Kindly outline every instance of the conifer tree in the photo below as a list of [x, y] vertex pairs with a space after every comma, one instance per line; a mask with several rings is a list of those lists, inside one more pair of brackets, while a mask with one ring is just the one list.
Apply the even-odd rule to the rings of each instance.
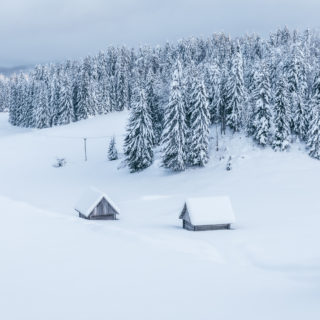
[[27, 127], [28, 125], [25, 120], [24, 113], [26, 109], [27, 105], [28, 97], [28, 85], [27, 80], [25, 75], [21, 73], [20, 72], [17, 78], [15, 83], [16, 87], [16, 94], [15, 98], [16, 108], [16, 117], [17, 125]]
[[210, 120], [211, 124], [216, 123], [218, 122], [219, 118], [219, 108], [218, 108], [220, 89], [220, 81], [221, 73], [217, 64], [215, 63], [214, 63], [208, 67], [207, 70], [206, 74], [207, 82], [206, 89], [208, 97], [208, 104], [210, 116]]
[[49, 109], [49, 118], [48, 122], [50, 127], [54, 125], [57, 125], [56, 120], [57, 120], [56, 113], [57, 115], [58, 106], [60, 90], [59, 82], [56, 76], [52, 77], [50, 85], [48, 89]]
[[274, 106], [274, 116], [275, 132], [275, 136], [273, 142], [273, 148], [277, 151], [283, 151], [289, 147], [290, 141], [290, 105], [288, 97], [288, 90], [286, 80], [281, 77], [277, 85], [277, 89], [275, 97]]
[[300, 92], [301, 93], [296, 94], [294, 100], [295, 98], [295, 106], [294, 110], [293, 119], [294, 132], [299, 136], [301, 140], [306, 140], [308, 131], [309, 120], [308, 119], [308, 112], [306, 102], [306, 98], [304, 94]]
[[108, 158], [110, 161], [117, 160], [118, 158], [118, 153], [116, 148], [116, 144], [115, 137], [113, 136], [110, 141], [109, 147], [108, 150]]
[[15, 76], [10, 82], [10, 87], [9, 110], [9, 122], [14, 126], [20, 125], [19, 124], [18, 113], [19, 115], [18, 105], [17, 101], [18, 101], [17, 83], [17, 77]]
[[6, 86], [4, 79], [1, 78], [1, 75], [0, 77], [0, 112], [3, 112], [4, 111], [6, 107], [5, 104]]
[[240, 130], [241, 126], [241, 122], [242, 110], [244, 99], [244, 90], [243, 67], [243, 61], [241, 52], [239, 44], [237, 44], [236, 50], [232, 58], [231, 65], [231, 71], [228, 77], [226, 87], [227, 101], [226, 114], [227, 112], [226, 121], [227, 125], [235, 132]]
[[48, 94], [48, 90], [46, 84], [42, 81], [37, 81], [35, 88], [36, 95], [35, 106], [36, 106], [35, 111], [36, 123], [36, 127], [40, 129], [44, 128], [49, 127], [49, 107]]
[[190, 132], [188, 144], [188, 161], [190, 165], [197, 166], [204, 166], [208, 162], [209, 154], [209, 132], [210, 116], [208, 107], [208, 103], [204, 83], [198, 79], [195, 79], [195, 83], [194, 89], [191, 95], [191, 99], [192, 111], [190, 121]]
[[72, 90], [70, 80], [66, 74], [62, 81], [59, 94], [59, 99], [57, 107], [56, 116], [55, 114], [56, 119], [54, 120], [55, 124], [60, 125], [62, 125], [70, 123], [74, 118], [74, 113], [73, 115], [74, 107], [73, 109]]
[[92, 75], [92, 71], [90, 67], [90, 59], [86, 58], [83, 63], [81, 67], [81, 73], [79, 79], [77, 97], [76, 113], [75, 116], [78, 120], [89, 118], [88, 117], [96, 114], [98, 105], [97, 101], [96, 92], [96, 83], [95, 83]]
[[185, 69], [183, 75], [181, 70], [181, 88], [182, 86], [181, 92], [182, 94], [185, 111], [186, 123], [188, 130], [191, 126], [190, 122], [193, 106], [191, 102], [191, 97], [192, 93], [194, 90], [195, 83], [194, 79], [198, 77], [199, 70], [197, 69], [193, 60], [192, 60], [189, 67]]
[[262, 66], [258, 72], [255, 78], [256, 82], [256, 87], [254, 93], [254, 97], [253, 116], [252, 129], [251, 127], [253, 137], [261, 146], [265, 146], [268, 144], [269, 140], [271, 124], [270, 98], [270, 88], [268, 74], [265, 66]]
[[140, 89], [138, 93], [137, 100], [136, 104], [132, 107], [124, 145], [124, 152], [126, 157], [126, 161], [129, 167], [131, 172], [134, 172], [142, 170], [148, 167], [152, 164], [153, 160], [153, 149], [152, 151], [154, 137], [152, 127], [152, 121], [150, 113], [150, 109], [148, 107], [144, 90]]
[[221, 134], [225, 134], [226, 132], [227, 112], [228, 99], [227, 90], [227, 86], [228, 72], [225, 64], [222, 69], [219, 91], [217, 103], [217, 110], [219, 117], [220, 124], [221, 130]]
[[115, 86], [115, 110], [120, 111], [124, 110], [128, 105], [128, 101], [127, 80], [127, 70], [125, 62], [123, 58], [121, 56], [117, 62], [116, 67], [115, 81], [116, 79]]
[[307, 145], [309, 149], [309, 155], [312, 157], [320, 160], [320, 73], [318, 73], [314, 80], [313, 89], [313, 95], [309, 105], [310, 111], [310, 121], [311, 121], [308, 133], [308, 138]]
[[160, 143], [161, 136], [163, 128], [163, 112], [160, 106], [160, 103], [158, 95], [156, 91], [156, 75], [151, 71], [153, 70], [149, 70], [146, 81], [146, 97], [148, 106], [150, 109], [152, 119], [152, 123], [154, 135], [154, 142], [156, 145]]
[[100, 83], [99, 84], [99, 88], [98, 95], [97, 100], [98, 98], [98, 113], [101, 114], [106, 114], [110, 112], [111, 110], [110, 91], [110, 79], [106, 78], [108, 77], [103, 77], [105, 78], [102, 78]]
[[306, 76], [307, 68], [307, 63], [305, 60], [303, 52], [297, 44], [294, 44], [291, 49], [284, 67], [287, 77], [289, 95], [290, 107], [290, 123], [291, 127], [302, 139], [305, 137], [304, 128], [305, 124], [304, 113], [304, 104], [307, 97], [307, 74]]
[[37, 92], [39, 92], [39, 90], [37, 90], [37, 85], [38, 81], [37, 81], [32, 78], [31, 78], [29, 82], [29, 85], [27, 91], [26, 105], [24, 113], [24, 120], [25, 126], [32, 128], [33, 128], [37, 127], [36, 122], [36, 115], [37, 103], [36, 105], [37, 97]]
[[185, 107], [182, 92], [181, 75], [182, 77], [181, 65], [179, 60], [173, 73], [170, 93], [169, 102], [165, 110], [165, 117], [164, 130], [162, 138], [162, 163], [164, 167], [177, 171], [185, 170], [186, 166], [186, 129], [187, 131], [186, 122]]

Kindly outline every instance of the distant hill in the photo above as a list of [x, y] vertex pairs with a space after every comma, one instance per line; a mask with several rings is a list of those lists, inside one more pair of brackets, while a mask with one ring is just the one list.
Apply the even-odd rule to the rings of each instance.
[[19, 65], [21, 66], [7, 67], [1, 67], [0, 65], [0, 74], [2, 74], [8, 76], [14, 73], [16, 73], [22, 71], [26, 71], [32, 68], [34, 66], [30, 65]]

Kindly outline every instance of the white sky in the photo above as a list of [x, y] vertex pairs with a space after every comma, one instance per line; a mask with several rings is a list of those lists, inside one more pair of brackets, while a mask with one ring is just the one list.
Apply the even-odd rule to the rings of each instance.
[[89, 53], [93, 54], [111, 44], [117, 45], [124, 44], [131, 46], [142, 44], [163, 44], [166, 40], [174, 41], [183, 37], [196, 36], [207, 36], [215, 32], [224, 31], [233, 35], [238, 35], [247, 32], [256, 32], [265, 36], [279, 27], [286, 25], [290, 28], [318, 28], [320, 24], [320, 0], [157, 0], [16, 0], [0, 0], [0, 66], [10, 66], [24, 64], [29, 64], [83, 57]]

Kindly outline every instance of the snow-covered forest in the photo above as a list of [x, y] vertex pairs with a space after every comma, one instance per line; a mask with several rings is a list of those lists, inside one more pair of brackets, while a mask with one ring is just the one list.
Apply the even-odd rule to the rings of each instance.
[[320, 159], [320, 36], [315, 32], [308, 30], [301, 32], [293, 31], [283, 28], [264, 39], [257, 35], [247, 35], [233, 39], [224, 33], [215, 34], [208, 39], [194, 38], [182, 40], [175, 44], [168, 43], [163, 46], [134, 49], [111, 47], [95, 56], [89, 56], [80, 61], [67, 61], [63, 63], [36, 66], [29, 74], [20, 73], [8, 78], [0, 78], [0, 110], [8, 110], [10, 123], [18, 127], [45, 128], [77, 121], [99, 114], [130, 109], [131, 113], [124, 144], [124, 153], [131, 171], [138, 171], [152, 165], [154, 147], [161, 146], [162, 165], [177, 172], [191, 166], [203, 166], [208, 162], [210, 126], [218, 128], [219, 134], [225, 134], [227, 129], [233, 132], [244, 132], [263, 147], [269, 145], [277, 151], [284, 151], [297, 139], [305, 142], [310, 156]]

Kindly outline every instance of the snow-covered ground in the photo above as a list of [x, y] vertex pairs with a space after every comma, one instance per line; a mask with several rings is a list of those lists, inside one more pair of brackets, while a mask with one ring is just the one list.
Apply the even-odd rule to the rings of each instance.
[[[280, 153], [256, 148], [249, 139], [239, 136], [228, 138], [228, 150], [216, 154], [213, 139], [211, 160], [206, 168], [189, 170], [183, 173], [173, 174], [160, 167], [159, 154], [153, 166], [140, 173], [130, 174], [120, 161], [111, 162], [106, 160], [108, 139], [103, 136], [116, 135], [119, 148], [124, 132], [127, 113], [116, 113], [61, 127], [43, 130], [22, 129], [10, 127], [6, 114], [0, 114], [0, 258], [0, 319], [46, 320], [129, 319], [197, 319], [201, 320], [224, 319], [309, 319], [320, 319], [320, 203], [319, 198], [320, 162], [310, 158], [296, 145], [290, 152]], [[185, 197], [230, 195], [237, 220], [233, 230], [194, 232], [183, 230], [178, 217]], [[88, 221], [78, 218], [73, 208], [81, 193], [91, 184], [108, 194], [121, 209], [120, 221]], [[80, 137], [95, 137], [88, 140], [88, 162], [83, 161], [83, 141]], [[52, 167], [56, 157], [66, 157], [67, 165], [61, 168]], [[229, 155], [233, 156], [233, 169], [229, 172], [224, 169]]]

